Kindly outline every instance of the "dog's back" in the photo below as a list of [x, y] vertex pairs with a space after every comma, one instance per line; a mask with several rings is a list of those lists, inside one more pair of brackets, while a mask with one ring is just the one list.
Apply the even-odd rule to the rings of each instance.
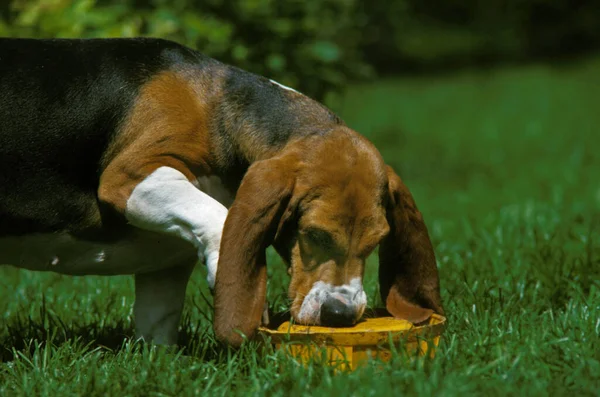
[[115, 132], [131, 107], [140, 86], [151, 75], [176, 63], [193, 61], [200, 55], [174, 43], [159, 39], [97, 40], [56, 40], [0, 39], [0, 235], [86, 228], [97, 219], [98, 208], [96, 194], [100, 172], [100, 159]]

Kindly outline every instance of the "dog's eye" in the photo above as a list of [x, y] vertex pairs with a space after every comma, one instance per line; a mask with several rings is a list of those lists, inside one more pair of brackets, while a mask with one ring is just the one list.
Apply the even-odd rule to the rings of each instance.
[[325, 230], [313, 228], [308, 228], [304, 233], [307, 238], [313, 243], [324, 248], [332, 248], [335, 246], [335, 242], [331, 234]]

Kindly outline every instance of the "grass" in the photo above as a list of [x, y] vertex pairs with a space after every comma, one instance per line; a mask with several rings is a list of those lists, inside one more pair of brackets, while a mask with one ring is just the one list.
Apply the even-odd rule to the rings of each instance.
[[[0, 269], [0, 395], [8, 395], [258, 395], [397, 395], [401, 394], [478, 395], [597, 395], [600, 385], [600, 152], [598, 99], [600, 60], [590, 60], [558, 69], [542, 65], [492, 71], [469, 72], [432, 78], [390, 80], [352, 88], [336, 109], [350, 125], [372, 139], [410, 187], [426, 219], [436, 250], [449, 323], [435, 360], [416, 360], [407, 364], [399, 357], [382, 367], [373, 365], [351, 374], [337, 374], [317, 364], [304, 369], [277, 352], [265, 351], [250, 343], [237, 352], [220, 348], [212, 338], [210, 300], [203, 269], [197, 269], [189, 287], [180, 340], [189, 357], [181, 358], [131, 341], [133, 290], [131, 277], [71, 277], [22, 271], [7, 267]], [[282, 264], [271, 254], [269, 298], [272, 305], [284, 308], [287, 277]], [[376, 258], [369, 259], [365, 286], [372, 304], [377, 301]]]

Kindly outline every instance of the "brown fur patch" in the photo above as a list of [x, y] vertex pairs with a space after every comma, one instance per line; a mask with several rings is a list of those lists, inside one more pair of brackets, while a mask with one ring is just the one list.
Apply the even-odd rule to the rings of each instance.
[[423, 322], [430, 318], [433, 313], [433, 309], [426, 309], [420, 306], [407, 301], [398, 290], [397, 286], [393, 285], [389, 292], [386, 301], [386, 308], [395, 318], [404, 319], [413, 323], [418, 324]]
[[192, 181], [198, 175], [209, 174], [211, 148], [208, 133], [209, 104], [207, 100], [196, 91], [190, 79], [171, 71], [166, 71], [157, 75], [144, 85], [129, 115], [118, 134], [108, 149], [103, 159], [104, 170], [100, 178], [99, 195], [101, 201], [109, 203], [119, 212], [123, 212], [129, 197], [135, 186], [156, 169], [162, 166], [167, 166], [178, 170]]

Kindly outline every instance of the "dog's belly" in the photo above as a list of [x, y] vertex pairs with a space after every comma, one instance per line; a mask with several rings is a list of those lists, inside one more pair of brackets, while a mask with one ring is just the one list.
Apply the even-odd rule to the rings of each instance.
[[153, 232], [137, 230], [130, 230], [118, 239], [104, 240], [92, 240], [79, 238], [67, 233], [45, 234], [35, 234], [16, 236], [0, 236], [0, 264], [38, 271], [50, 271], [71, 275], [120, 275], [141, 273], [193, 263], [197, 255], [192, 245], [180, 239]]

